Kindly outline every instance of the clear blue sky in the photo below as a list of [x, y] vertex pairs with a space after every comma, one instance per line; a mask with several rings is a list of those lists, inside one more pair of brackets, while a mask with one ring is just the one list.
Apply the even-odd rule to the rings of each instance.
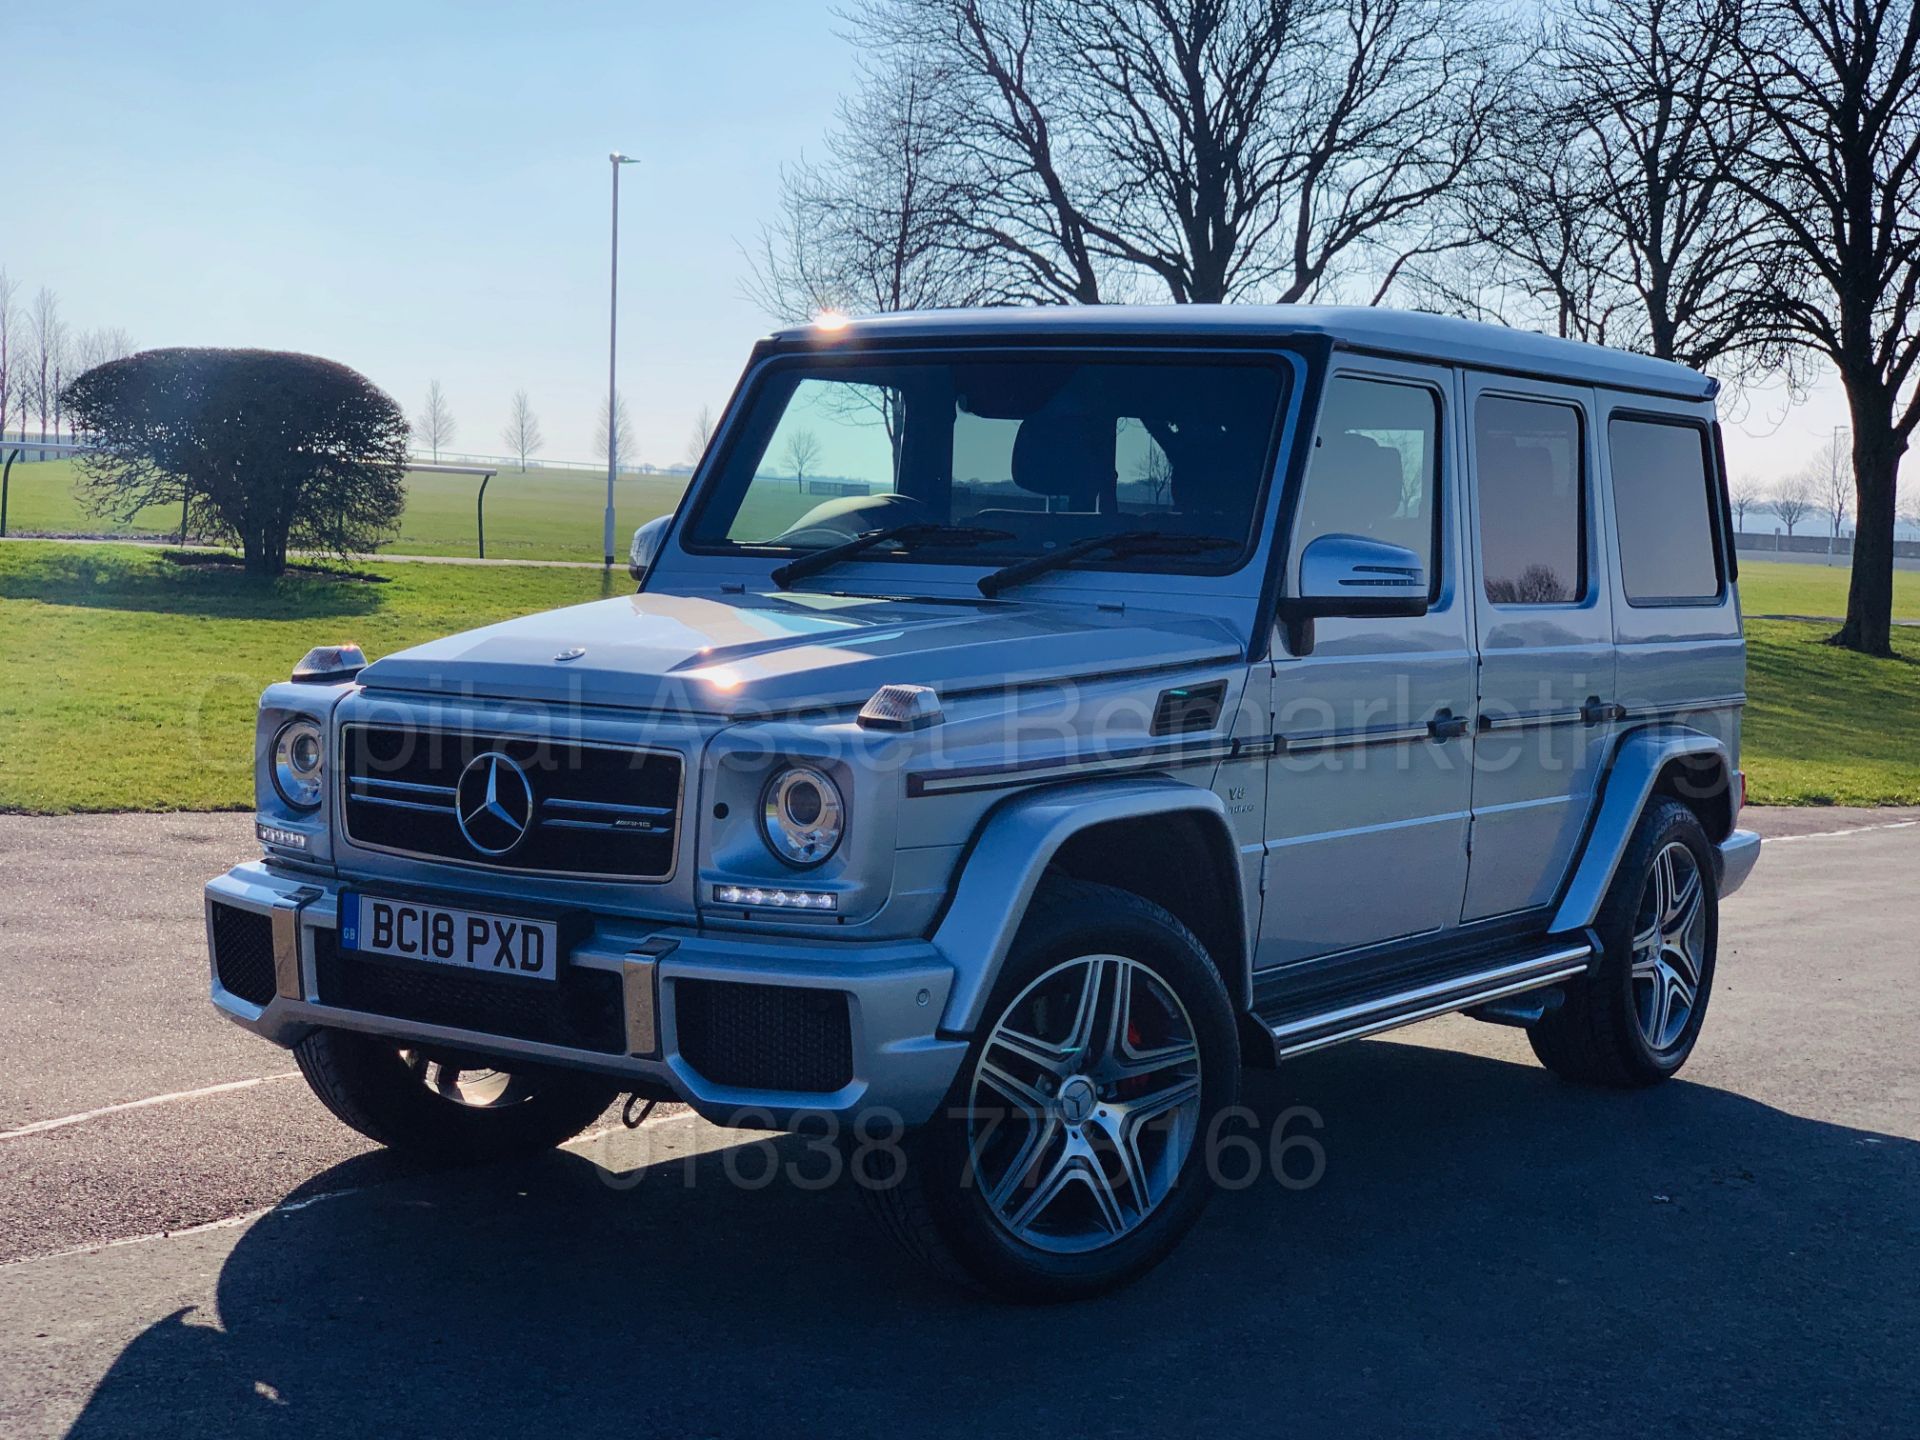
[[[774, 207], [780, 163], [818, 145], [855, 65], [827, 0], [514, 4], [341, 0], [321, 4], [0, 0], [0, 262], [28, 293], [43, 283], [57, 292], [75, 329], [120, 324], [138, 344], [254, 345], [317, 352], [360, 368], [416, 414], [429, 379], [440, 378], [452, 399], [459, 449], [496, 454], [512, 391], [529, 390], [552, 457], [590, 459], [595, 414], [605, 389], [608, 149], [644, 156], [623, 178], [621, 385], [634, 415], [640, 459], [678, 461], [701, 405], [722, 406], [749, 346], [770, 324], [741, 294], [742, 254]], [[1747, 423], [1728, 427], [1733, 466], [1769, 480], [1807, 459], [1842, 414], [1827, 382], [1809, 404], [1785, 413], [1781, 396], [1756, 396]]]
[[596, 409], [605, 393], [609, 149], [644, 157], [622, 175], [621, 385], [633, 411], [642, 458], [676, 461], [702, 404], [720, 408], [765, 317], [741, 297], [742, 253], [773, 206], [779, 163], [816, 144], [854, 67], [827, 5], [797, 0], [515, 4], [340, 0], [319, 4], [1, 0], [0, 260], [27, 293], [43, 283], [58, 292], [71, 326], [123, 325], [138, 344], [232, 344], [308, 350], [359, 367], [416, 413], [429, 378], [441, 378], [453, 402], [460, 448], [495, 453], [512, 391], [529, 390], [554, 456], [590, 459]]

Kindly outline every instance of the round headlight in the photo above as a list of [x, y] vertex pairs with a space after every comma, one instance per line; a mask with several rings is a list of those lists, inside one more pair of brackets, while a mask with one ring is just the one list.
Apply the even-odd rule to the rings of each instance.
[[316, 810], [321, 802], [324, 759], [324, 737], [320, 726], [311, 719], [295, 719], [284, 725], [275, 736], [273, 775], [274, 785], [281, 798], [292, 808], [302, 811]]
[[794, 766], [776, 773], [766, 788], [763, 804], [763, 828], [768, 843], [775, 855], [790, 864], [803, 867], [817, 865], [831, 856], [841, 839], [844, 825], [844, 802], [839, 788], [824, 772], [808, 766]]

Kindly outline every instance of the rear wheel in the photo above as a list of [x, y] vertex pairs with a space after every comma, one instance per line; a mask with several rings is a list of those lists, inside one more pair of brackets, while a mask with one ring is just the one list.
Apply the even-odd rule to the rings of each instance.
[[1652, 806], [1637, 828], [1595, 925], [1605, 947], [1599, 964], [1587, 978], [1569, 985], [1566, 1003], [1529, 1028], [1534, 1052], [1544, 1064], [1567, 1079], [1619, 1087], [1646, 1086], [1676, 1074], [1692, 1052], [1705, 1017], [1714, 974], [1717, 945], [1717, 890], [1711, 845], [1696, 815], [1677, 800]]
[[397, 1150], [451, 1159], [488, 1160], [521, 1156], [557, 1146], [585, 1129], [619, 1094], [615, 1085], [582, 1073], [536, 1066], [501, 1069], [491, 1060], [428, 1049], [406, 1047], [356, 1032], [322, 1029], [294, 1048], [295, 1060], [314, 1093], [338, 1119], [378, 1143]]
[[1057, 1301], [1095, 1294], [1135, 1278], [1166, 1255], [1198, 1217], [1211, 1191], [1202, 1144], [1212, 1118], [1235, 1099], [1239, 1068], [1238, 1038], [1221, 978], [1192, 934], [1166, 911], [1128, 892], [1083, 882], [1050, 881], [1036, 897], [943, 1113], [906, 1143], [904, 1171], [895, 1183], [864, 1188], [888, 1226], [913, 1254], [947, 1277], [1021, 1301]]

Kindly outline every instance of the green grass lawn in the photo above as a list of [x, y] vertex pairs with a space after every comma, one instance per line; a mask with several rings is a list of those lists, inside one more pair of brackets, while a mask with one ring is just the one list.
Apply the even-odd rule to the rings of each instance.
[[1748, 704], [1743, 717], [1743, 764], [1748, 773], [1752, 804], [1920, 804], [1920, 630], [1896, 629], [1892, 638], [1898, 659], [1876, 660], [1826, 645], [1827, 625], [1753, 620], [1746, 626], [1749, 645]]
[[[507, 469], [488, 482], [485, 504], [488, 558], [600, 560], [605, 496], [605, 477], [572, 470], [532, 469], [523, 474]], [[75, 491], [75, 461], [21, 462], [14, 465], [8, 495], [9, 534], [119, 535], [160, 538], [177, 536], [178, 510], [174, 506], [145, 510], [128, 523], [105, 522], [85, 509]], [[476, 552], [476, 505], [479, 477], [415, 473], [407, 478], [408, 501], [398, 536], [388, 548], [397, 554], [473, 556]], [[623, 476], [615, 486], [617, 555], [622, 555], [635, 527], [677, 506], [687, 476]]]
[[[375, 657], [411, 643], [511, 616], [626, 591], [625, 574], [535, 567], [469, 567], [373, 562], [364, 568], [377, 582], [340, 575], [292, 575], [275, 582], [253, 582], [231, 568], [177, 565], [156, 547], [0, 544], [0, 634], [7, 648], [0, 697], [0, 810], [39, 812], [244, 808], [251, 804], [250, 738], [256, 696], [313, 644], [356, 639]], [[1896, 630], [1897, 661], [1874, 661], [1822, 645], [1826, 627], [1816, 624], [1750, 621], [1750, 701], [1744, 720], [1744, 758], [1755, 803], [1826, 804], [1920, 803], [1920, 630]], [[1753, 574], [1754, 590], [1772, 583], [1771, 575]]]
[[[1755, 560], [1741, 557], [1739, 586], [1743, 610], [1747, 616], [1774, 615], [1843, 616], [1851, 571], [1844, 559], [1832, 565]], [[1895, 569], [1893, 614], [1896, 619], [1920, 620], [1920, 571]]]
[[0, 810], [37, 812], [250, 808], [252, 794], [250, 742], [256, 698], [314, 644], [354, 639], [373, 657], [451, 631], [631, 589], [624, 571], [372, 563], [364, 569], [383, 581], [303, 575], [258, 583], [228, 568], [178, 567], [155, 548], [47, 544], [0, 544], [0, 636], [4, 641], [4, 685], [0, 685]]

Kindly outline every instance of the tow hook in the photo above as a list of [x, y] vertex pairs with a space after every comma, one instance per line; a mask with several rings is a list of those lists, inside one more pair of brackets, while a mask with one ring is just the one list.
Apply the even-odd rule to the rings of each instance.
[[643, 1100], [642, 1096], [636, 1093], [630, 1094], [622, 1111], [621, 1122], [629, 1130], [637, 1129], [643, 1124], [658, 1103], [656, 1099], [648, 1098]]

